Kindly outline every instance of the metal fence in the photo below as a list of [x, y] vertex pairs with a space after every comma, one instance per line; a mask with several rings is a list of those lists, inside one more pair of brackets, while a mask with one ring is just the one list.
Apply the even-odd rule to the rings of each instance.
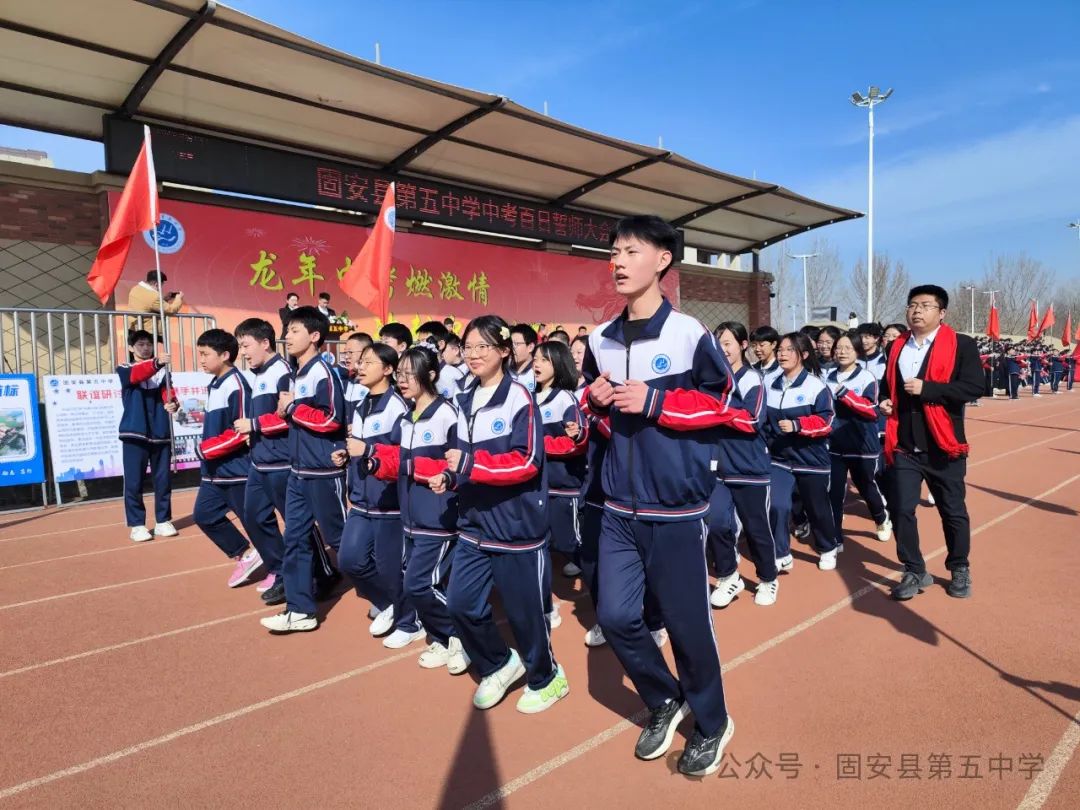
[[680, 310], [702, 322], [708, 329], [714, 330], [719, 323], [730, 321], [740, 322], [747, 326], [751, 331], [759, 325], [748, 323], [749, 308], [747, 302], [723, 302], [682, 298], [680, 302]]
[[[155, 342], [162, 338], [162, 324], [159, 316], [113, 310], [89, 310], [14, 308], [0, 308], [0, 356], [6, 373], [32, 373], [40, 381], [45, 374], [91, 374], [112, 373], [116, 366], [129, 358], [127, 341], [129, 329], [144, 329], [153, 335]], [[201, 332], [216, 326], [215, 317], [199, 314], [166, 315], [172, 369], [179, 371], [198, 370], [196, 339]]]

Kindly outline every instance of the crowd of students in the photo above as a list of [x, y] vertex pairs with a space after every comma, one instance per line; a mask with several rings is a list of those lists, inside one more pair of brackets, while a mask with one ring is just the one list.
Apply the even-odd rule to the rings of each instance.
[[[493, 708], [523, 678], [526, 684], [516, 707], [525, 714], [543, 711], [569, 694], [569, 682], [552, 645], [552, 631], [563, 622], [551, 588], [554, 561], [564, 576], [582, 578], [598, 617], [583, 639], [590, 648], [610, 644], [652, 714], [634, 749], [638, 759], [658, 759], [670, 748], [678, 722], [692, 714], [696, 725], [678, 768], [695, 776], [713, 772], [734, 729], [725, 701], [710, 607], [726, 608], [747, 587], [739, 571], [741, 536], [756, 570], [755, 604], [767, 606], [777, 602], [780, 573], [794, 570], [790, 535], [812, 542], [821, 571], [838, 566], [849, 477], [885, 543], [893, 532], [882, 484], [884, 417], [879, 401], [889, 344], [909, 327], [868, 323], [848, 331], [808, 326], [789, 334], [728, 321], [710, 329], [674, 309], [658, 290], [676, 249], [675, 231], [656, 217], [631, 217], [620, 222], [613, 239], [611, 272], [627, 307], [617, 318], [572, 338], [560, 328], [546, 335], [491, 314], [472, 319], [459, 337], [436, 321], [421, 326], [418, 341], [403, 324], [386, 324], [376, 338], [357, 332], [345, 341], [339, 366], [324, 354], [328, 317], [314, 307], [298, 307], [285, 314], [284, 358], [276, 352], [276, 328], [263, 319], [245, 319], [232, 333], [212, 328], [197, 339], [200, 364], [211, 375], [201, 444], [202, 478], [194, 509], [194, 522], [234, 562], [229, 588], [254, 581], [264, 603], [285, 607], [260, 623], [274, 634], [316, 629], [319, 605], [344, 577], [368, 606], [369, 632], [390, 649], [426, 641], [417, 663], [457, 675], [472, 667], [481, 678], [472, 700], [479, 709]], [[127, 515], [133, 541], [174, 534], [168, 499], [168, 418], [177, 406], [168, 387], [167, 355], [156, 356], [150, 334], [132, 333], [133, 363], [121, 366]], [[146, 528], [140, 488], [148, 460], [154, 477], [157, 507], [154, 534]], [[515, 645], [509, 646], [497, 627], [490, 599], [496, 590]], [[670, 638], [678, 673], [672, 674], [659, 650]]]
[[1022, 388], [1029, 388], [1033, 397], [1042, 397], [1041, 391], [1049, 390], [1054, 395], [1073, 390], [1079, 347], [1072, 351], [1068, 348], [1055, 349], [1041, 339], [1018, 342], [1009, 340], [997, 341], [983, 339], [978, 342], [986, 383], [986, 396], [994, 396], [999, 392], [1005, 397], [1014, 400], [1018, 399]]

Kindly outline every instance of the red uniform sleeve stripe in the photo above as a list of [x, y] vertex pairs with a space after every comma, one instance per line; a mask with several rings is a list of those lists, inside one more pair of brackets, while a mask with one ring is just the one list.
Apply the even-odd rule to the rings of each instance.
[[679, 389], [665, 391], [662, 410], [658, 422], [662, 426], [678, 430], [696, 430], [728, 423], [731, 419], [731, 410], [726, 402], [699, 391]]
[[805, 436], [810, 437], [827, 436], [831, 431], [831, 419], [827, 420], [817, 415], [798, 416], [798, 420], [800, 427], [800, 432]]
[[876, 419], [877, 415], [876, 408], [872, 402], [849, 391], [840, 400], [853, 410], [869, 419]]
[[377, 480], [389, 481], [397, 478], [400, 466], [400, 447], [396, 445], [382, 444], [374, 446], [373, 456], [379, 461], [374, 475]]
[[492, 454], [483, 450], [477, 450], [473, 466], [469, 479], [473, 482], [508, 486], [524, 482], [534, 477], [538, 471], [530, 453], [528, 460], [519, 452], [515, 451], [499, 454]]
[[545, 454], [554, 457], [571, 457], [581, 455], [586, 451], [586, 445], [577, 443], [574, 439], [568, 436], [555, 437], [553, 436], [544, 436]]
[[200, 445], [200, 451], [205, 459], [210, 459], [224, 457], [244, 445], [244, 436], [231, 429], [219, 435], [202, 441]]
[[414, 470], [413, 475], [414, 480], [421, 483], [426, 483], [431, 479], [440, 475], [448, 469], [448, 463], [443, 459], [414, 456], [413, 461]]
[[152, 378], [158, 369], [155, 360], [151, 360], [143, 361], [133, 365], [130, 368], [130, 381], [132, 385], [137, 384]]
[[341, 425], [334, 417], [333, 413], [328, 414], [319, 408], [305, 404], [300, 404], [295, 407], [292, 415], [293, 421], [302, 426], [317, 432], [333, 432], [340, 429]]
[[259, 431], [265, 435], [271, 435], [289, 430], [288, 429], [288, 423], [275, 413], [268, 413], [258, 417]]

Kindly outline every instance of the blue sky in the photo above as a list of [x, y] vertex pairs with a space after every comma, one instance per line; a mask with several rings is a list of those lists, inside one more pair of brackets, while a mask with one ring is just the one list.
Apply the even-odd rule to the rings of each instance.
[[[904, 260], [914, 280], [954, 280], [978, 275], [992, 253], [1025, 251], [1056, 271], [1060, 279], [1080, 278], [1080, 242], [1065, 224], [1080, 217], [1080, 2], [883, 3], [675, 2], [579, 2], [518, 0], [390, 3], [347, 0], [231, 0], [231, 6], [358, 56], [372, 59], [376, 40], [388, 66], [471, 88], [503, 94], [537, 110], [547, 101], [554, 117], [613, 136], [664, 147], [725, 171], [775, 182], [822, 200], [862, 210], [866, 207], [866, 115], [846, 99], [871, 83], [895, 88], [895, 95], [876, 111], [876, 247]], [[88, 170], [102, 166], [101, 145], [0, 127], [0, 144], [46, 150], [61, 167]], [[865, 219], [818, 231], [838, 245], [846, 266], [865, 253]], [[788, 242], [793, 253], [809, 246], [810, 236]]]

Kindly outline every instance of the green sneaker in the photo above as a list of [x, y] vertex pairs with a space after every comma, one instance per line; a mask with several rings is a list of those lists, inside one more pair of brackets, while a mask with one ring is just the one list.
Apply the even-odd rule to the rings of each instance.
[[509, 659], [503, 667], [490, 675], [483, 678], [477, 688], [473, 698], [473, 703], [476, 708], [484, 710], [489, 709], [498, 704], [503, 698], [513, 683], [525, 675], [525, 669], [516, 650], [511, 649]]
[[555, 676], [548, 685], [539, 690], [534, 690], [527, 686], [517, 704], [517, 710], [523, 713], [532, 714], [541, 712], [549, 708], [569, 693], [569, 685], [563, 668], [559, 664]]

